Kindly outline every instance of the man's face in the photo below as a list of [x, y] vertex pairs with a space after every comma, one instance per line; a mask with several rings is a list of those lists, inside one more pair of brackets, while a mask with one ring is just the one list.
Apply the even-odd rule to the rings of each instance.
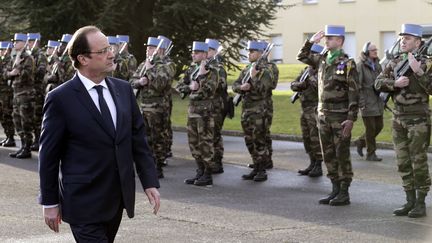
[[47, 47], [46, 54], [49, 56], [53, 54], [55, 48], [53, 47]]
[[25, 42], [23, 41], [16, 41], [15, 40], [14, 45], [15, 50], [20, 51], [22, 50], [25, 44]]
[[254, 62], [256, 61], [261, 57], [262, 53], [261, 51], [255, 50], [249, 50], [248, 53], [248, 58], [249, 62]]
[[378, 57], [378, 51], [377, 47], [373, 44], [370, 44], [368, 48], [369, 55], [368, 57], [372, 59], [377, 59]]
[[114, 71], [114, 54], [108, 42], [107, 37], [103, 33], [99, 32], [92, 32], [87, 34], [87, 38], [89, 45], [90, 50], [89, 57], [86, 57], [86, 68], [90, 71], [98, 74], [103, 73], [105, 74]]
[[149, 46], [151, 45], [147, 46], [146, 50], [146, 54], [147, 58], [151, 57], [156, 49], [156, 47], [154, 46]]
[[342, 47], [342, 41], [341, 37], [333, 36], [326, 36], [325, 39], [325, 44], [327, 49], [329, 50], [333, 50], [338, 49]]
[[209, 48], [208, 53], [208, 57], [209, 59], [214, 57], [216, 54], [216, 50], [215, 50], [211, 48]]
[[421, 42], [419, 38], [409, 35], [402, 35], [401, 40], [401, 51], [405, 53], [409, 52], [413, 52], [415, 50], [420, 47]]
[[198, 63], [207, 58], [207, 52], [199, 51], [192, 51], [192, 54], [191, 54], [193, 62]]
[[6, 55], [8, 49], [0, 49], [0, 55], [2, 56]]
[[28, 43], [28, 47], [29, 49], [33, 48], [33, 47], [35, 44], [35, 40], [29, 40]]
[[111, 46], [113, 50], [114, 55], [117, 55], [119, 50], [119, 46], [116, 44], [111, 44]]

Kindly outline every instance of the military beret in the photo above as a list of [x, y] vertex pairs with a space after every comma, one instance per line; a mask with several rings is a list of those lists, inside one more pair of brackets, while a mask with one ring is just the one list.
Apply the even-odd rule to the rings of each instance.
[[72, 38], [72, 35], [68, 34], [63, 34], [61, 39], [60, 42], [69, 43], [69, 42]]
[[203, 42], [195, 41], [193, 42], [192, 51], [199, 51], [208, 52], [209, 47], [207, 43]]
[[401, 29], [401, 33], [398, 35], [411, 35], [417, 37], [422, 37], [423, 30], [422, 26], [414, 24], [402, 24]]
[[49, 40], [47, 44], [48, 47], [50, 47], [54, 48], [59, 46], [61, 44], [57, 41], [51, 40]]
[[256, 50], [261, 51], [265, 50], [266, 45], [262, 42], [256, 41], [248, 41], [247, 45], [247, 49], [250, 50]]
[[123, 42], [129, 43], [129, 36], [127, 35], [116, 35], [116, 36], [121, 44]]
[[205, 43], [207, 43], [210, 49], [211, 48], [215, 50], [217, 50], [219, 48], [220, 44], [218, 40], [207, 38], [205, 41]]
[[345, 36], [345, 27], [340, 25], [326, 25], [325, 28], [325, 36]]
[[155, 37], [148, 37], [147, 44], [149, 46], [158, 46], [161, 40]]
[[119, 41], [117, 37], [113, 36], [107, 36], [108, 41], [110, 45], [115, 45], [119, 43]]
[[168, 38], [164, 36], [160, 35], [157, 37], [159, 40], [163, 40], [163, 42], [160, 48], [165, 49], [167, 49], [170, 44], [171, 46], [172, 41]]
[[0, 49], [3, 49], [12, 48], [13, 46], [12, 42], [8, 41], [1, 41], [0, 44]]
[[14, 41], [27, 41], [27, 35], [22, 33], [16, 33], [14, 36], [13, 42]]
[[41, 38], [41, 34], [39, 33], [28, 33], [27, 36], [28, 40], [37, 40], [35, 39], [40, 40]]

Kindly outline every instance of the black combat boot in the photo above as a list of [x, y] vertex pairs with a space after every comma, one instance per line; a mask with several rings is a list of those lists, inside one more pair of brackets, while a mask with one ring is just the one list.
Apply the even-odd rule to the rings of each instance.
[[197, 168], [195, 177], [186, 179], [184, 181], [185, 184], [195, 184], [193, 183], [197, 180], [203, 175], [204, 171], [205, 170], [199, 169], [198, 170]]
[[222, 163], [216, 163], [216, 167], [212, 168], [212, 174], [219, 174], [224, 173], [224, 169], [223, 168]]
[[318, 177], [323, 175], [322, 168], [322, 160], [319, 160], [315, 161], [315, 166], [313, 168], [308, 174], [309, 177]]
[[[271, 161], [267, 163], [266, 164], [265, 169], [272, 169], [274, 166], [272, 161]], [[254, 169], [255, 167], [256, 166], [252, 163], [250, 164], [248, 164], [247, 167]]]
[[314, 168], [316, 161], [311, 159], [310, 162], [309, 166], [307, 168], [300, 170], [298, 170], [298, 173], [301, 175], [308, 175], [313, 168]]
[[417, 198], [413, 209], [408, 213], [408, 217], [412, 218], [416, 218], [425, 217], [426, 215], [425, 196], [426, 198], [427, 193], [423, 192], [417, 191]]
[[18, 154], [20, 154], [23, 150], [25, 146], [25, 143], [23, 138], [21, 136], [21, 145], [20, 149], [12, 153], [9, 153], [9, 156], [13, 158], [16, 158]]
[[344, 181], [341, 181], [340, 190], [338, 194], [334, 199], [330, 200], [329, 205], [334, 206], [341, 206], [350, 204], [349, 189], [350, 184]]
[[269, 178], [268, 177], [265, 170], [261, 170], [259, 171], [258, 171], [254, 177], [253, 176], [253, 180], [256, 182], [260, 182], [265, 181]]
[[243, 174], [242, 177], [243, 180], [253, 180], [256, 175], [257, 175], [258, 171], [256, 167], [258, 166], [254, 165], [254, 169], [248, 174]]
[[20, 153], [16, 154], [16, 158], [21, 159], [31, 158], [31, 150], [30, 148], [31, 142], [27, 142], [29, 141], [25, 142], [24, 143], [23, 147]]
[[15, 147], [16, 145], [15, 140], [13, 136], [12, 134], [12, 136], [8, 136], [1, 144], [3, 145], [1, 146], [8, 147]]
[[377, 155], [375, 153], [374, 151], [374, 153], [367, 155], [366, 160], [369, 161], [382, 161], [382, 158], [377, 157]]
[[35, 139], [34, 143], [30, 146], [31, 151], [38, 151], [39, 149], [39, 141], [38, 143], [39, 139]]
[[415, 190], [408, 190], [410, 191], [406, 191], [405, 190], [407, 203], [405, 204], [401, 207], [394, 210], [393, 213], [396, 216], [407, 216], [409, 212], [413, 209], [416, 201], [416, 194]]
[[363, 151], [364, 146], [365, 148], [365, 142], [363, 140], [359, 139], [356, 142], [357, 151], [358, 155], [362, 157], [364, 156]]
[[319, 204], [329, 204], [330, 200], [334, 199], [339, 193], [340, 189], [340, 181], [334, 180], [332, 182], [332, 189], [331, 193], [327, 195], [327, 197], [322, 198], [319, 200]]
[[196, 180], [194, 181], [194, 185], [199, 186], [212, 186], [213, 184], [212, 178], [211, 171], [204, 171], [203, 175]]

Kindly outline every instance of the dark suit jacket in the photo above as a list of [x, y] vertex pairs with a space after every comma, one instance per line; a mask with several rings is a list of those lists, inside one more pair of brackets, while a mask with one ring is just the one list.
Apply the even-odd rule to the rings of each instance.
[[39, 200], [42, 205], [49, 205], [60, 204], [63, 220], [72, 224], [81, 224], [107, 221], [113, 218], [119, 207], [122, 199], [129, 217], [134, 217], [135, 189], [135, 178], [134, 163], [138, 175], [144, 189], [152, 187], [159, 187], [154, 160], [146, 139], [143, 119], [129, 83], [115, 78], [105, 78], [116, 106], [117, 114], [116, 134], [110, 134], [109, 130], [105, 125], [101, 115], [78, 76], [48, 93], [45, 102], [40, 143], [39, 162], [40, 188], [41, 192]]

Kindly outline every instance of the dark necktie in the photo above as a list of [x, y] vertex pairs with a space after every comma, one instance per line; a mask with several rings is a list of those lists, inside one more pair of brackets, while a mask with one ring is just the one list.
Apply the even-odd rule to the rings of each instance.
[[112, 133], [113, 134], [115, 134], [115, 129], [112, 117], [110, 111], [106, 102], [103, 96], [103, 86], [101, 85], [97, 85], [93, 87], [97, 90], [100, 110], [102, 117], [105, 123]]

